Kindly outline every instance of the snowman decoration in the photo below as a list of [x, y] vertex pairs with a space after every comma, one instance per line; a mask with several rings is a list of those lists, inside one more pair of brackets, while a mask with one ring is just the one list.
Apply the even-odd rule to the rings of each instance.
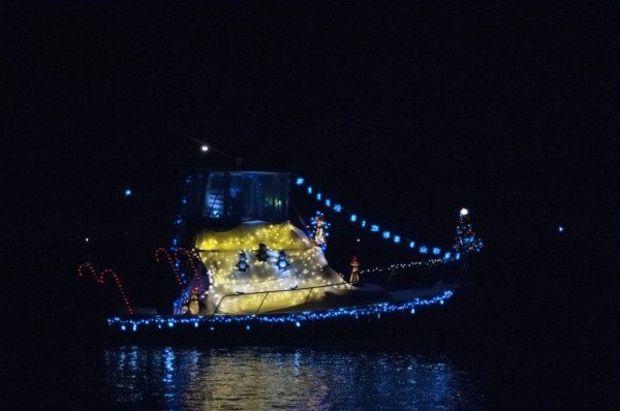
[[189, 307], [189, 311], [191, 315], [198, 315], [200, 311], [200, 304], [197, 291], [193, 289], [190, 299]]

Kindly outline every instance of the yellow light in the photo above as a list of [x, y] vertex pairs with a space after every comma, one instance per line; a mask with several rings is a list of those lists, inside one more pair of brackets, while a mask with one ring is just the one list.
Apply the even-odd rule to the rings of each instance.
[[[288, 222], [279, 224], [257, 223], [244, 224], [231, 230], [223, 232], [204, 231], [197, 235], [195, 245], [205, 266], [209, 268], [210, 287], [209, 306], [213, 309], [219, 304], [218, 313], [238, 314], [255, 312], [260, 308], [260, 312], [283, 310], [321, 299], [326, 294], [322, 288], [320, 293], [307, 289], [313, 287], [341, 283], [342, 279], [332, 269], [322, 269], [328, 265], [322, 251], [301, 231]], [[258, 261], [254, 255], [260, 243], [266, 244], [271, 253], [267, 261]], [[250, 268], [244, 272], [239, 272], [237, 268], [238, 256], [241, 251], [247, 252]], [[285, 251], [290, 265], [285, 271], [276, 267], [277, 254], [281, 250]], [[340, 290], [341, 286], [335, 286], [329, 290]], [[301, 285], [306, 289], [292, 289]]]

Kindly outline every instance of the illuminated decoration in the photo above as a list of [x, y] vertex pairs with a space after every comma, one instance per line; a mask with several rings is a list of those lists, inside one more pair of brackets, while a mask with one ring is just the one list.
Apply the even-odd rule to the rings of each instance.
[[266, 262], [269, 257], [267, 247], [264, 243], [260, 243], [258, 249], [256, 253], [256, 258], [261, 262]]
[[209, 150], [209, 146], [205, 144], [202, 144], [200, 148], [200, 150], [204, 153], [208, 152]]
[[200, 305], [198, 295], [198, 291], [196, 290], [192, 290], [189, 306], [188, 308], [191, 315], [198, 315], [200, 311]]
[[201, 265], [200, 258], [194, 250], [190, 250], [180, 247], [174, 247], [169, 250], [162, 248], [156, 249], [154, 257], [157, 263], [161, 263], [165, 257], [170, 269], [175, 275], [178, 284], [181, 286], [187, 283], [187, 276], [181, 271], [181, 261], [184, 257], [187, 260], [194, 277], [200, 277], [201, 271], [198, 265]]
[[[456, 231], [454, 250], [462, 254], [466, 254], [472, 252], [479, 252], [483, 247], [483, 242], [476, 234], [473, 229], [470, 219], [470, 214], [467, 209], [462, 209], [459, 215]], [[468, 212], [463, 213], [464, 210]]]
[[326, 241], [326, 237], [329, 236], [328, 230], [330, 226], [328, 222], [325, 221], [324, 214], [317, 210], [316, 216], [311, 219], [311, 225], [313, 230], [312, 235], [313, 240], [315, 244], [323, 250], [325, 250], [327, 246]]
[[466, 208], [462, 208], [460, 211], [460, 216], [462, 216], [463, 217], [468, 215], [469, 214], [469, 210]]
[[[398, 240], [392, 242], [395, 244], [401, 244], [408, 245], [409, 249], [415, 250], [415, 243], [412, 239], [398, 235]], [[329, 206], [331, 201], [325, 204], [329, 210], [339, 213], [343, 211], [343, 206], [340, 204], [335, 204], [330, 208]], [[390, 231], [384, 231], [381, 237], [386, 240], [393, 240], [397, 237], [392, 235]], [[351, 214], [348, 220], [352, 223], [356, 223], [360, 217], [356, 214]], [[380, 232], [380, 226], [377, 224], [371, 224], [370, 226], [371, 232]], [[469, 210], [463, 207], [460, 211], [461, 215], [465, 216], [469, 214]], [[362, 219], [359, 227], [364, 228], [368, 225], [367, 220]], [[313, 192], [313, 187], [308, 185], [306, 188], [306, 192], [311, 195]], [[420, 249], [416, 250], [422, 254], [429, 253], [428, 247], [424, 252]], [[323, 193], [316, 197], [318, 199], [322, 198]], [[305, 180], [300, 184], [296, 184], [299, 186], [303, 186]], [[432, 249], [439, 248], [441, 254], [441, 248], [437, 247], [433, 247]]]
[[[140, 330], [162, 330], [161, 325], [168, 324], [169, 329], [175, 326], [194, 328], [196, 324], [210, 325], [209, 331], [216, 331], [215, 325], [233, 325], [238, 324], [241, 328], [249, 331], [252, 325], [257, 326], [264, 324], [289, 324], [295, 327], [301, 326], [302, 323], [345, 318], [357, 319], [373, 317], [379, 319], [384, 318], [391, 313], [407, 312], [411, 314], [417, 313], [416, 308], [437, 305], [442, 305], [454, 295], [454, 291], [448, 289], [435, 296], [427, 298], [416, 298], [410, 301], [399, 303], [380, 303], [359, 307], [348, 307], [311, 311], [303, 311], [287, 314], [240, 315], [230, 316], [184, 317], [165, 317], [161, 316], [138, 319], [125, 319], [118, 317], [112, 317], [107, 320], [108, 326], [118, 328], [121, 332], [126, 331], [128, 326]], [[382, 318], [381, 314], [387, 315]]]
[[453, 260], [444, 260], [436, 258], [422, 261], [416, 261], [405, 263], [396, 263], [385, 266], [379, 266], [362, 270], [361, 269], [361, 274], [367, 273], [390, 272], [395, 270], [399, 270], [408, 269], [416, 267], [428, 267], [437, 265], [452, 261]]
[[99, 286], [103, 286], [105, 282], [105, 277], [112, 277], [119, 292], [119, 293], [129, 315], [133, 315], [134, 313], [132, 306], [130, 303], [123, 286], [118, 274], [113, 270], [108, 268], [98, 272], [90, 262], [87, 262], [82, 264], [77, 267], [77, 273], [79, 277], [84, 278], [84, 271], [87, 271], [91, 273], [95, 281]]
[[[329, 295], [332, 302], [336, 296], [347, 294], [354, 288], [329, 267], [323, 253], [329, 233], [325, 215], [319, 212], [312, 218], [309, 236], [288, 222], [280, 222], [286, 214], [276, 217], [283, 208], [274, 203], [286, 204], [277, 190], [294, 183], [331, 212], [342, 213], [343, 207], [328, 195], [306, 184], [304, 178], [274, 177], [277, 184], [268, 182], [273, 178], [256, 172], [217, 172], [208, 174], [208, 187], [199, 194], [186, 193], [193, 207], [202, 207], [201, 218], [218, 219], [207, 226], [217, 228], [213, 231], [200, 231], [193, 236], [192, 251], [197, 255], [209, 279], [209, 283], [196, 294], [192, 283], [205, 276], [194, 275], [193, 279], [180, 268], [181, 260], [187, 258], [191, 264], [192, 259], [176, 254], [180, 244], [188, 245], [189, 239], [180, 228], [186, 226], [182, 216], [190, 216], [192, 211], [186, 208], [174, 222], [179, 231], [173, 239], [169, 264], [178, 275], [178, 282], [185, 286], [183, 293], [175, 302], [173, 309], [174, 315], [196, 312], [188, 308], [196, 296], [200, 305], [199, 314], [215, 318], [230, 316], [237, 318], [248, 316], [264, 317], [285, 310], [299, 315], [304, 308], [314, 306]], [[348, 210], [343, 218], [361, 229], [371, 225], [371, 230], [390, 243], [407, 245], [414, 251], [416, 243], [411, 239], [380, 228], [379, 224], [371, 224]], [[422, 254], [432, 253], [436, 258], [410, 263], [411, 267], [444, 264], [457, 260], [461, 254], [444, 254], [440, 248], [425, 245], [416, 250]], [[240, 225], [236, 208], [244, 191], [260, 197], [269, 208], [269, 213], [242, 208]], [[354, 282], [361, 272], [353, 263], [350, 279]], [[369, 306], [350, 308], [362, 314]], [[318, 315], [318, 311], [302, 311], [303, 315]], [[349, 308], [334, 309], [335, 317]], [[379, 318], [385, 311], [379, 310], [372, 313]], [[235, 228], [225, 231], [216, 231], [235, 224]], [[203, 184], [207, 177], [199, 177], [198, 183]], [[215, 176], [221, 176], [220, 184], [213, 180]], [[305, 318], [292, 317], [296, 323]], [[323, 310], [321, 316], [331, 310]], [[250, 330], [249, 322], [246, 329]]]
[[[196, 233], [195, 248], [210, 277], [210, 282], [204, 310], [201, 314], [227, 314], [234, 315], [267, 313], [299, 306], [323, 299], [328, 293], [338, 295], [346, 293], [350, 287], [341, 276], [329, 267], [321, 248], [302, 231], [288, 222], [279, 223], [247, 222], [227, 231], [203, 231]], [[255, 256], [244, 273], [238, 270], [240, 250], [255, 250]]]
[[249, 267], [249, 265], [247, 261], [247, 254], [244, 252], [240, 252], [239, 255], [239, 260], [237, 264], [236, 265], [237, 269], [241, 272], [245, 272]]
[[129, 188], [125, 188], [127, 189], [124, 189], [123, 193], [125, 197], [131, 197], [133, 193], [131, 189]]
[[171, 270], [175, 275], [176, 280], [179, 285], [183, 285], [184, 282], [181, 277], [179, 270], [179, 265], [176, 258], [175, 253], [169, 253], [167, 249], [162, 248], [158, 248], [155, 252], [155, 259], [159, 264], [162, 260], [162, 255], [165, 256]]
[[558, 233], [562, 233], [566, 230], [565, 229], [564, 227], [560, 225], [557, 229]]
[[279, 253], [277, 263], [277, 265], [280, 270], [284, 270], [285, 269], [290, 265], [287, 259], [286, 258], [286, 253], [284, 250], [280, 250]]
[[359, 277], [360, 269], [359, 271], [360, 264], [356, 256], [353, 256], [353, 258], [350, 264], [351, 268], [351, 272], [349, 282], [352, 284], [358, 283], [360, 279]]
[[85, 237], [84, 241], [87, 243], [90, 241], [89, 237]]

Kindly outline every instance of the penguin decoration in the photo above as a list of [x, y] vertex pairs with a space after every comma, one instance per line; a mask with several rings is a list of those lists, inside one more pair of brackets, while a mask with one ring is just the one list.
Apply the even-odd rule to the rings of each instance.
[[249, 268], [249, 264], [247, 260], [248, 258], [247, 254], [244, 252], [240, 252], [239, 255], [239, 260], [236, 266], [239, 272], [244, 272]]

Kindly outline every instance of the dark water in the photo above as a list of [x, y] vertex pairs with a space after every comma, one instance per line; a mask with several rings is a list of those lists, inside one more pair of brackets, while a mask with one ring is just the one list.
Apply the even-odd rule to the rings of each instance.
[[441, 409], [484, 408], [485, 395], [475, 374], [459, 368], [446, 356], [439, 354], [417, 354], [401, 352], [375, 352], [371, 350], [343, 350], [308, 348], [292, 349], [251, 347], [218, 349], [193, 349], [162, 347], [121, 346], [104, 349], [103, 384], [100, 389], [99, 405], [113, 407], [163, 409], [330, 409], [335, 408], [358, 409]]

